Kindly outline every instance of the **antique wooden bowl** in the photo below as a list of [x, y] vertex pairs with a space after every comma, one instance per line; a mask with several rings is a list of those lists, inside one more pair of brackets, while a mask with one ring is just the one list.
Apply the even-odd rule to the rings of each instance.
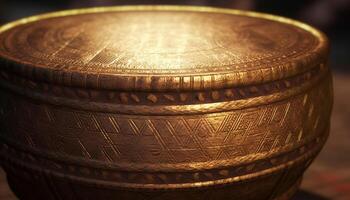
[[328, 135], [332, 98], [331, 76], [328, 66], [328, 42], [324, 35], [310, 26], [286, 18], [251, 12], [200, 7], [130, 6], [63, 11], [27, 18], [2, 26], [0, 30], [0, 71], [1, 76], [0, 129], [1, 164], [7, 173], [10, 186], [20, 199], [70, 200], [85, 199], [167, 200], [288, 199], [297, 189], [304, 171], [310, 164], [322, 147]]

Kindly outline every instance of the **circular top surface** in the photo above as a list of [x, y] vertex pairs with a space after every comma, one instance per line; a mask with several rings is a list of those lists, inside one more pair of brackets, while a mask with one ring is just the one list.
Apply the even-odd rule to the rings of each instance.
[[[292, 75], [307, 69], [310, 64], [319, 60], [325, 45], [325, 39], [322, 34], [308, 26], [288, 19], [267, 15], [241, 11], [196, 7], [122, 7], [100, 8], [59, 12], [25, 19], [6, 25], [0, 29], [0, 57], [16, 65], [15, 69], [22, 72], [31, 69], [31, 73], [26, 72], [26, 75], [47, 74], [33, 77], [79, 86], [84, 86], [88, 85], [99, 88], [140, 89], [194, 89], [231, 86], [229, 84], [246, 84], [272, 80]], [[86, 76], [97, 76], [96, 83], [88, 84]], [[60, 76], [67, 77], [68, 73], [70, 77], [69, 81], [51, 77]]]

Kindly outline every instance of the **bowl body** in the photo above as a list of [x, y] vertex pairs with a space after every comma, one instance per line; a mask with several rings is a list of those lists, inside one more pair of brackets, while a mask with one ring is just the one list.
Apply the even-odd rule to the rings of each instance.
[[[224, 76], [220, 72], [202, 73], [192, 67], [193, 73], [179, 78], [164, 75], [165, 79], [143, 75], [135, 75], [132, 70], [120, 75], [116, 72], [110, 77], [104, 77], [107, 72], [89, 71], [91, 68], [73, 68], [83, 63], [70, 62], [71, 68], [49, 69], [42, 67], [48, 64], [43, 56], [35, 65], [26, 61], [27, 57], [7, 57], [2, 53], [1, 71], [0, 124], [0, 149], [1, 163], [7, 174], [10, 186], [20, 199], [150, 199], [289, 199], [298, 188], [303, 173], [321, 149], [329, 134], [329, 125], [332, 102], [332, 88], [331, 75], [327, 65], [328, 45], [324, 36], [312, 28], [298, 22], [268, 15], [246, 12], [207, 8], [179, 7], [118, 7], [69, 11], [42, 16], [19, 22], [3, 28], [0, 39], [3, 43], [2, 52], [23, 46], [21, 34], [27, 31], [28, 43], [34, 48], [40, 40], [40, 33], [50, 29], [46, 27], [31, 32], [25, 27], [21, 31], [8, 31], [37, 21], [65, 16], [126, 11], [170, 12], [175, 11], [220, 13], [273, 20], [311, 32], [310, 40], [296, 39], [301, 41], [298, 49], [279, 38], [286, 45], [285, 52], [302, 52], [291, 60], [284, 59], [286, 54], [276, 56], [271, 61], [254, 64], [254, 58], [262, 58], [255, 52], [281, 48], [259, 32], [262, 28], [249, 32], [249, 26], [240, 25], [239, 30], [244, 30], [237, 36], [243, 42], [253, 44], [250, 62], [259, 67]], [[205, 48], [211, 45], [196, 43], [195, 37], [186, 33], [186, 37], [198, 48]], [[67, 33], [53, 32], [51, 37], [41, 36], [46, 39], [60, 34], [61, 39], [65, 39]], [[170, 51], [179, 48], [165, 45], [158, 49]], [[62, 57], [67, 56], [60, 51], [51, 53]], [[152, 51], [148, 56], [152, 56], [155, 50], [146, 48], [143, 52]], [[168, 57], [162, 60], [162, 64], [173, 61]], [[188, 50], [187, 55], [199, 50], [194, 48]], [[129, 38], [128, 44], [138, 44]], [[259, 68], [263, 63], [271, 68]], [[247, 51], [238, 48], [237, 54]], [[213, 77], [208, 85], [207, 76]], [[311, 47], [305, 53], [301, 49]], [[269, 54], [264, 60], [274, 56]], [[43, 52], [51, 49], [46, 49], [38, 49]], [[197, 56], [198, 60], [207, 58]], [[184, 25], [183, 33], [188, 27]]]

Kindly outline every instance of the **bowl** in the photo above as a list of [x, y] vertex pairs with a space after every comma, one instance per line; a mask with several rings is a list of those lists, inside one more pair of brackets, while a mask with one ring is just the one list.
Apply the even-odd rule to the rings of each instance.
[[282, 17], [246, 11], [201, 7], [171, 6], [124, 6], [82, 9], [57, 12], [22, 19], [2, 26], [0, 30], [0, 150], [1, 164], [7, 174], [9, 185], [20, 199], [74, 200], [83, 199], [167, 200], [238, 199], [289, 199], [298, 188], [304, 172], [321, 149], [329, 135], [329, 125], [332, 102], [332, 88], [331, 73], [328, 66], [329, 43], [324, 34], [306, 24]]

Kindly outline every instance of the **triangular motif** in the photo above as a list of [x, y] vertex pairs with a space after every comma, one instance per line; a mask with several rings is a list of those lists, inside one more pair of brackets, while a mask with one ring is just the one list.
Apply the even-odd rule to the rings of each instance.
[[221, 148], [211, 148], [206, 151], [208, 155], [211, 160], [216, 160], [222, 150]]
[[212, 130], [212, 132], [218, 132], [220, 128], [224, 125], [225, 125], [225, 121], [227, 120], [228, 116], [229, 115], [221, 115], [223, 116], [218, 116], [207, 118], [206, 120]]
[[231, 114], [227, 115], [223, 122], [219, 131], [222, 132], [228, 132], [232, 130], [237, 123], [238, 118], [239, 120], [240, 113], [236, 114]]
[[134, 134], [138, 135], [141, 134], [141, 130], [144, 128], [145, 124], [145, 120], [135, 119], [130, 119], [129, 121], [129, 125], [134, 132]]
[[182, 118], [181, 120], [179, 119], [174, 127], [174, 129], [178, 136], [185, 135], [191, 135], [191, 131], [192, 132], [188, 127], [185, 121]]
[[196, 132], [196, 130], [198, 126], [199, 122], [200, 124], [201, 119], [195, 119], [197, 118], [193, 119], [189, 118], [190, 119], [184, 119], [186, 123], [185, 125], [187, 125], [190, 129], [192, 132]]
[[154, 133], [153, 129], [151, 128], [149, 123], [147, 122], [145, 123], [140, 126], [142, 129], [140, 129], [140, 133], [141, 135], [150, 136], [155, 136]]
[[214, 135], [210, 126], [206, 120], [204, 119], [202, 120], [200, 120], [196, 128], [195, 133], [195, 134], [201, 138], [213, 137], [212, 136]]

